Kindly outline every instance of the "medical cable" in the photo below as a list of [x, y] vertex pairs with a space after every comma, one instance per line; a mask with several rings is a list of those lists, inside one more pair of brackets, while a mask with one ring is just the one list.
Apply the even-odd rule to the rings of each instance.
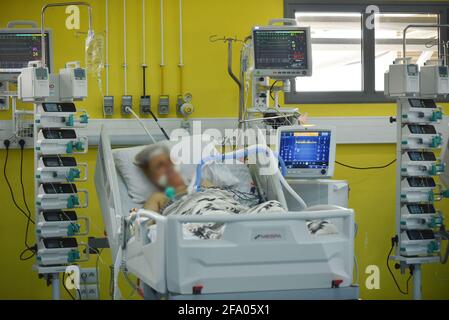
[[406, 282], [406, 289], [405, 291], [401, 288], [390, 267], [389, 261], [390, 259], [390, 257], [395, 246], [397, 241], [397, 237], [393, 237], [395, 238], [392, 238], [392, 245], [388, 254], [386, 262], [387, 268], [396, 286], [400, 293], [404, 295], [408, 295], [409, 291], [409, 283], [413, 273], [412, 269], [410, 269], [410, 274]]
[[126, 107], [125, 110], [133, 115], [141, 126], [145, 131], [149, 137], [150, 137], [153, 143], [156, 143], [156, 141], [143, 122], [140, 118], [130, 107]]
[[361, 167], [354, 166], [345, 164], [338, 161], [335, 161], [335, 163], [348, 168], [358, 170], [364, 170], [381, 169], [386, 168], [396, 162], [396, 159], [395, 159], [384, 165], [377, 166]]
[[157, 117], [155, 115], [150, 109], [149, 111], [150, 115], [151, 115], [155, 122], [158, 127], [163, 134], [165, 136], [166, 140], [170, 140], [169, 136], [168, 135], [164, 129], [159, 123], [159, 121]]

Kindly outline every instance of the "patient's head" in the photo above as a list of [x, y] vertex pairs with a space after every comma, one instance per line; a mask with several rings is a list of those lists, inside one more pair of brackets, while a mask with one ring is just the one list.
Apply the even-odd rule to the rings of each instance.
[[184, 186], [184, 182], [176, 167], [170, 159], [170, 149], [165, 144], [157, 143], [146, 147], [135, 156], [135, 164], [139, 166], [143, 170], [145, 174], [152, 183], [161, 189], [163, 189], [168, 186], [174, 187], [175, 189]]

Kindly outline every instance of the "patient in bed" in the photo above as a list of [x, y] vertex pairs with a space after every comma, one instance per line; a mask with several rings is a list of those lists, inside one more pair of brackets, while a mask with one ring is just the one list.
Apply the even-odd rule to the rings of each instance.
[[[235, 190], [231, 187], [215, 186], [207, 180], [202, 181], [202, 190], [191, 194], [187, 194], [187, 185], [178, 168], [171, 160], [169, 147], [162, 143], [157, 143], [148, 146], [136, 155], [135, 164], [140, 167], [148, 179], [160, 190], [152, 194], [144, 204], [145, 209], [165, 215], [176, 214], [185, 215], [231, 214], [272, 212], [281, 213], [288, 212], [278, 201], [272, 200], [263, 202], [255, 195]], [[222, 236], [224, 229], [224, 223], [185, 223], [184, 228], [184, 236], [193, 239], [218, 239]], [[306, 224], [311, 234], [331, 234], [338, 233], [334, 225], [324, 220], [311, 220]], [[164, 192], [169, 186], [176, 192], [170, 199]]]
[[[244, 201], [240, 201], [242, 197], [238, 197], [236, 192], [229, 188], [224, 188], [216, 186], [204, 179], [201, 184], [203, 189], [199, 192], [187, 195], [187, 183], [181, 175], [177, 166], [173, 164], [170, 158], [170, 149], [165, 145], [161, 143], [157, 143], [149, 146], [136, 155], [135, 162], [143, 171], [147, 177], [159, 190], [151, 195], [145, 203], [143, 208], [166, 215], [171, 214], [205, 214], [217, 211], [228, 213], [234, 213], [270, 211], [285, 211], [279, 202], [275, 201], [271, 201], [259, 204], [250, 208], [247, 206], [250, 204]], [[168, 187], [173, 188], [176, 192], [175, 198], [170, 199], [165, 195], [164, 190]]]

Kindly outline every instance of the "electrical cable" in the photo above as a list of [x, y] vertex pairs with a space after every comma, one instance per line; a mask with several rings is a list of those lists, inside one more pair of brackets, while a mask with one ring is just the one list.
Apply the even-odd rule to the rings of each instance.
[[[27, 218], [27, 221], [24, 241], [25, 249], [19, 253], [19, 257], [20, 261], [26, 261], [34, 257], [37, 251], [37, 245], [30, 246], [28, 243], [29, 223], [36, 224], [31, 217], [31, 212], [28, 207], [25, 200], [26, 209], [28, 210], [28, 213], [23, 209], [19, 206], [15, 198], [13, 190], [7, 174], [7, 168], [9, 157], [9, 151], [10, 141], [5, 139], [4, 144], [6, 149], [6, 153], [3, 171], [3, 174], [9, 190], [11, 198], [15, 207]], [[21, 142], [21, 161], [20, 165], [21, 175], [21, 181], [23, 194], [24, 196], [23, 178], [22, 180], [23, 172], [23, 148]], [[31, 252], [31, 255], [24, 257], [25, 252]]]
[[65, 280], [65, 272], [63, 272], [62, 275], [62, 283], [64, 288], [71, 298], [72, 300], [76, 300], [75, 298], [69, 290], [66, 285]]
[[384, 165], [377, 166], [361, 167], [349, 165], [342, 163], [338, 161], [335, 161], [335, 163], [348, 168], [358, 170], [366, 170], [377, 169], [381, 169], [389, 167], [391, 165], [396, 162], [396, 159], [395, 159]]
[[9, 155], [9, 143], [7, 144], [5, 140], [6, 154], [4, 163], [3, 174], [6, 182], [10, 193], [10, 195], [15, 207], [28, 219], [30, 223], [35, 224], [34, 220], [30, 217], [28, 215], [18, 204], [15, 198], [13, 190], [7, 175], [7, 167]]
[[273, 89], [276, 84], [279, 80], [275, 80], [270, 87], [269, 92], [270, 96], [273, 101], [275, 101], [273, 94]]
[[27, 260], [34, 256], [36, 253], [36, 248], [33, 248], [28, 245], [28, 237], [30, 224], [31, 212], [27, 203], [25, 189], [23, 179], [23, 166], [24, 158], [23, 160], [25, 142], [22, 138], [19, 142], [20, 148], [20, 179], [22, 194], [22, 199], [26, 209], [28, 213], [28, 217], [25, 230], [25, 238], [24, 242], [27, 249], [26, 251], [22, 251], [21, 255], [20, 253], [20, 258], [22, 261], [23, 257], [23, 253], [29, 250], [33, 252], [31, 256], [26, 258], [25, 260]]
[[408, 295], [409, 291], [409, 283], [412, 276], [412, 272], [410, 272], [410, 274], [406, 282], [406, 291], [402, 290], [394, 275], [394, 274], [391, 269], [389, 263], [389, 259], [393, 250], [395, 246], [395, 242], [393, 241], [392, 240], [392, 245], [389, 252], [387, 256], [386, 264], [389, 272], [396, 286], [400, 293], [404, 295]]

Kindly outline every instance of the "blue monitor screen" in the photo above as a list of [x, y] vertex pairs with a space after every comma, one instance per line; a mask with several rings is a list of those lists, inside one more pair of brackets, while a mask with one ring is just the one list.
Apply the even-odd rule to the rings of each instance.
[[286, 131], [281, 133], [279, 150], [280, 156], [283, 160], [287, 169], [298, 168], [315, 169], [328, 168], [329, 164], [331, 133], [330, 131]]

